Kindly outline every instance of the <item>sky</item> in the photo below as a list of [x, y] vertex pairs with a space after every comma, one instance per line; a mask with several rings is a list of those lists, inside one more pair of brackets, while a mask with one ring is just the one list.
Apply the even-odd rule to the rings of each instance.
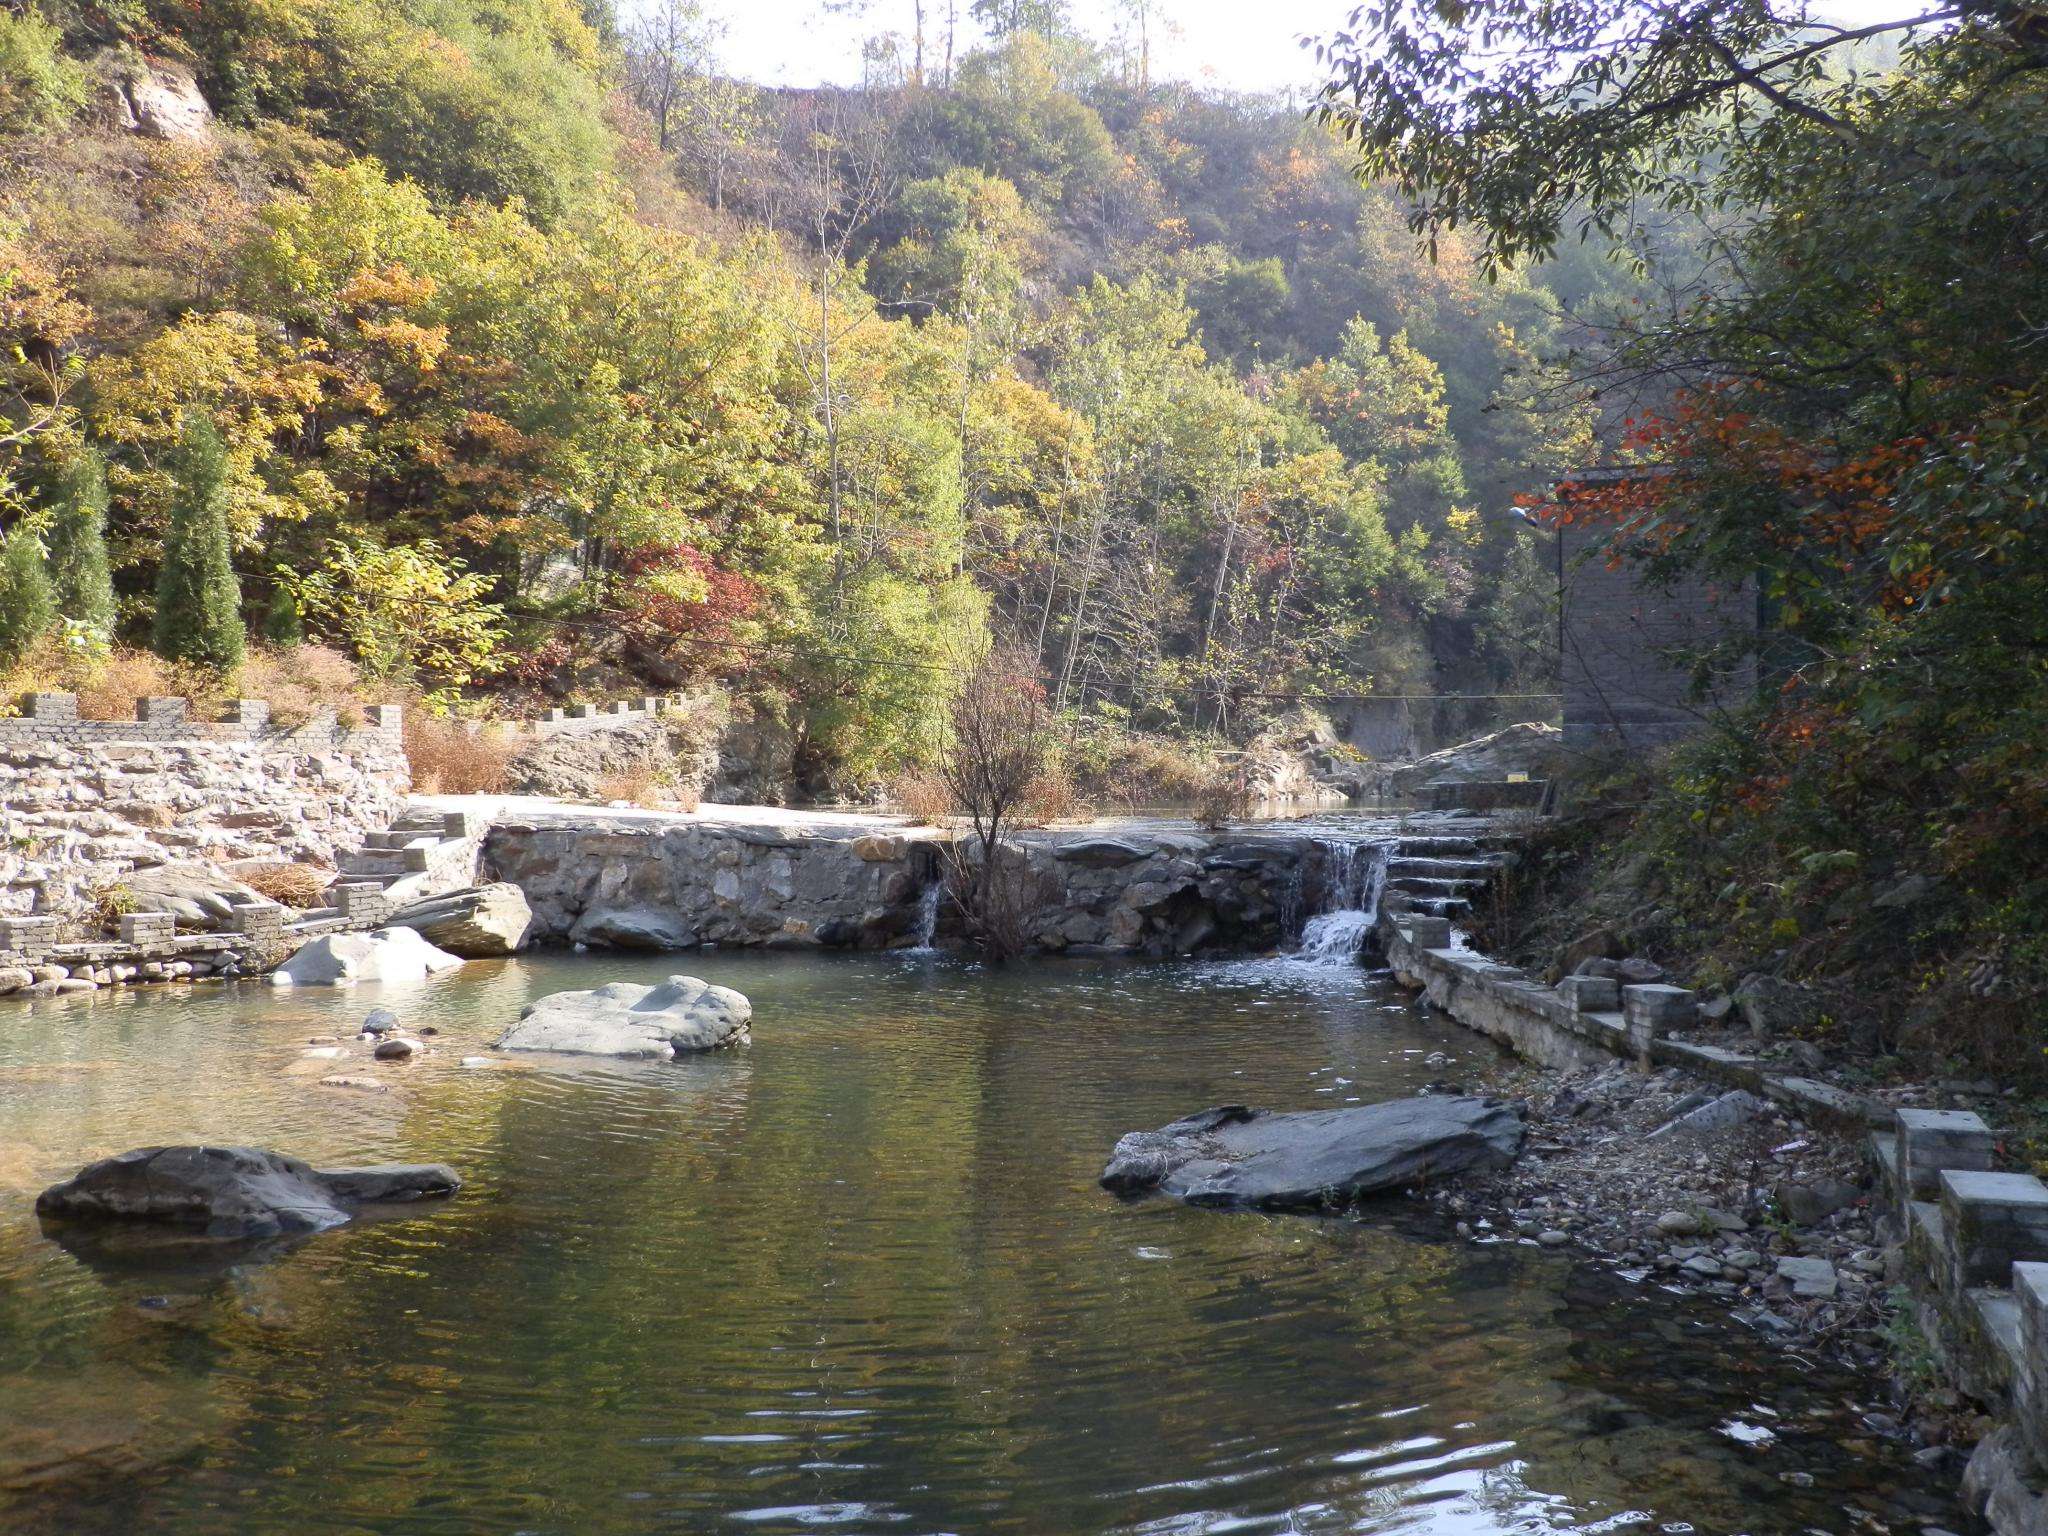
[[[1243, 90], [1310, 89], [1319, 80], [1313, 59], [1296, 45], [1298, 35], [1341, 27], [1357, 0], [1162, 0], [1171, 33], [1153, 40], [1153, 73], [1156, 78], [1181, 78]], [[913, 0], [871, 0], [867, 16], [859, 21], [826, 16], [820, 0], [707, 0], [706, 9], [727, 25], [720, 61], [734, 74], [764, 83], [809, 84], [827, 77], [847, 84], [860, 78], [859, 38], [877, 31], [910, 32]], [[1073, 0], [1075, 17], [1090, 34], [1107, 37], [1114, 27], [1114, 0]], [[944, 12], [944, 0], [927, 0], [927, 15]]]
[[[1153, 74], [1156, 79], [1176, 78], [1243, 91], [1313, 90], [1321, 78], [1312, 54], [1297, 45], [1301, 35], [1324, 33], [1343, 26], [1358, 0], [1157, 0], [1169, 30], [1153, 40]], [[829, 15], [822, 0], [705, 0], [705, 10], [722, 21], [727, 31], [719, 53], [721, 67], [735, 75], [766, 84], [855, 83], [861, 78], [860, 39], [879, 31], [910, 32], [914, 0], [866, 0], [865, 16]], [[1910, 15], [1927, 8], [1910, 0], [1830, 0], [1822, 9], [1843, 22], [1860, 23], [1891, 15]], [[1115, 28], [1116, 0], [1072, 0], [1073, 14], [1088, 33], [1107, 38]], [[945, 0], [926, 0], [927, 16], [943, 15]]]

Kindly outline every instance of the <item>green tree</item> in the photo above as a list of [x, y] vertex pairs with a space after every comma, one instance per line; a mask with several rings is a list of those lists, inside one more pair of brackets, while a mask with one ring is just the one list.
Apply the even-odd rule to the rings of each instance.
[[217, 428], [196, 413], [188, 419], [171, 466], [173, 490], [156, 594], [153, 645], [167, 659], [194, 662], [225, 673], [241, 663], [245, 645], [239, 584], [232, 565], [228, 519], [229, 463], [227, 448]]
[[32, 520], [22, 520], [0, 542], [0, 663], [18, 661], [57, 621], [57, 608], [47, 572], [45, 547]]
[[116, 608], [105, 536], [109, 499], [105, 459], [95, 448], [81, 449], [65, 467], [56, 484], [48, 538], [50, 574], [58, 608], [63, 617], [88, 627], [103, 639], [111, 638], [116, 619]]

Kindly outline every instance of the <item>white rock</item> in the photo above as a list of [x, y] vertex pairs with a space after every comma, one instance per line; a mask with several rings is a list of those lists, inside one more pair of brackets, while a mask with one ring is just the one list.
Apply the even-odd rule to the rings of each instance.
[[383, 928], [364, 934], [326, 935], [309, 941], [293, 954], [270, 978], [274, 985], [347, 985], [359, 982], [413, 982], [459, 967], [465, 962], [429, 944], [416, 931], [406, 928]]
[[651, 987], [616, 981], [594, 990], [553, 994], [531, 1004], [496, 1043], [497, 1049], [662, 1058], [746, 1043], [750, 1037], [751, 1004], [741, 993], [681, 974]]

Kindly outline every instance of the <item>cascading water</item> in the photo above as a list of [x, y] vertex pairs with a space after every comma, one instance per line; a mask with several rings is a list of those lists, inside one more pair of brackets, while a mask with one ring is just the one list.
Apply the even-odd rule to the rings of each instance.
[[935, 873], [920, 893], [917, 922], [915, 933], [916, 941], [912, 953], [934, 953], [939, 909], [943, 894], [943, 881]]
[[1352, 965], [1376, 923], [1394, 843], [1383, 840], [1323, 843], [1325, 870], [1322, 910], [1305, 922], [1296, 953], [1307, 963], [1325, 965]]

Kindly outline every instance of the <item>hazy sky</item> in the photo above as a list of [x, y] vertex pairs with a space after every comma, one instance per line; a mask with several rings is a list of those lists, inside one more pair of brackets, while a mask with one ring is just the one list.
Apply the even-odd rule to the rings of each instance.
[[[1299, 34], [1341, 26], [1356, 0], [1166, 0], [1162, 6], [1174, 31], [1153, 41], [1154, 76], [1210, 81], [1239, 89], [1310, 88], [1318, 81], [1313, 59], [1295, 45]], [[729, 28], [721, 55], [727, 69], [746, 78], [775, 83], [811, 83], [823, 78], [851, 81], [859, 79], [859, 37], [877, 31], [910, 32], [913, 0], [871, 0], [867, 17], [859, 22], [825, 15], [821, 0], [707, 0], [706, 9], [719, 16]], [[1113, 0], [1075, 0], [1073, 12], [1086, 30], [1105, 38], [1112, 30]], [[927, 0], [927, 16], [944, 13], [944, 0]]]
[[[1313, 89], [1321, 80], [1312, 55], [1296, 44], [1301, 35], [1327, 32], [1343, 25], [1357, 0], [1160, 0], [1170, 31], [1153, 41], [1154, 78], [1181, 78], [1243, 90]], [[868, 0], [864, 18], [828, 15], [822, 0], [706, 0], [706, 10], [721, 18], [727, 29], [720, 62], [734, 74], [764, 83], [806, 84], [828, 79], [848, 84], [860, 79], [860, 38], [878, 31], [910, 32], [914, 0]], [[1823, 9], [1847, 21], [1865, 22], [1889, 15], [1912, 15], [1927, 7], [1910, 0], [1832, 0]], [[1114, 30], [1115, 0], [1071, 0], [1074, 14], [1087, 31], [1105, 38]], [[927, 17], [943, 15], [946, 0], [927, 0]]]

